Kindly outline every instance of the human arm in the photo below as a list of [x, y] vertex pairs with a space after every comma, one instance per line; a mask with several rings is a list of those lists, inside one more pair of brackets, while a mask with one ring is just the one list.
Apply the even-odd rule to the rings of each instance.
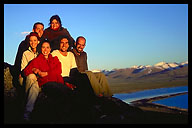
[[15, 59], [14, 66], [17, 73], [20, 73], [21, 69], [21, 62], [24, 51], [27, 50], [27, 46], [28, 46], [26, 41], [24, 41], [26, 40], [22, 41], [19, 45]]
[[27, 66], [28, 62], [26, 54], [26, 52], [24, 52], [22, 56], [21, 63], [21, 71]]
[[87, 57], [87, 53], [85, 52], [84, 51], [85, 55], [85, 70], [88, 70]]
[[48, 74], [53, 75], [61, 75], [62, 72], [61, 63], [56, 55], [54, 58], [53, 56], [53, 60], [51, 64], [49, 65], [51, 65], [49, 71], [48, 69]]
[[41, 77], [44, 77], [48, 75], [48, 72], [43, 72], [37, 68], [33, 68], [32, 70], [34, 74], [35, 74]]
[[33, 59], [33, 60], [29, 62], [29, 63], [23, 70], [24, 75], [27, 76], [30, 74], [34, 74], [38, 75], [39, 69], [39, 60], [36, 58]]

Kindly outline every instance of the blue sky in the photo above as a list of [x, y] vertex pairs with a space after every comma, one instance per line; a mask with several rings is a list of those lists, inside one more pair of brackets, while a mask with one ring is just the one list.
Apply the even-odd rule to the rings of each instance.
[[110, 70], [116, 68], [127, 68], [136, 65], [153, 65], [161, 61], [170, 62], [175, 62], [180, 63], [188, 60], [188, 4], [114, 4], [4, 4], [4, 62], [8, 62], [10, 64], [14, 64], [14, 62], [17, 50], [20, 43], [31, 30], [34, 23], [39, 21], [44, 23], [46, 29], [48, 26], [49, 20], [52, 15], [58, 14], [61, 18], [63, 27], [67, 28], [71, 35], [75, 39], [82, 34], [87, 40], [85, 51], [88, 53], [88, 65], [90, 70], [97, 69], [105, 69]]

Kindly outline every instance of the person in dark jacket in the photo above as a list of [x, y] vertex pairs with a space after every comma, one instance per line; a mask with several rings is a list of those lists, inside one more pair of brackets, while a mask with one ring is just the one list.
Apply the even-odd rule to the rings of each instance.
[[45, 29], [44, 34], [43, 32], [43, 37], [48, 39], [51, 43], [52, 50], [60, 49], [59, 48], [60, 41], [59, 43], [58, 38], [58, 37], [62, 35], [70, 37], [69, 38], [69, 50], [72, 49], [73, 45], [74, 47], [74, 42], [75, 42], [73, 38], [72, 38], [70, 34], [66, 28], [62, 27], [62, 25], [60, 17], [57, 15], [53, 15], [50, 19], [49, 27]]
[[[29, 47], [29, 35], [27, 35], [25, 39], [25, 40], [22, 41], [19, 45], [16, 56], [14, 64], [15, 74], [14, 72], [15, 76], [14, 79], [17, 80], [21, 77], [21, 62], [22, 56], [25, 50], [26, 51]], [[40, 38], [42, 41], [42, 37], [44, 29], [44, 24], [40, 22], [36, 22], [33, 26], [33, 27], [32, 31], [35, 32], [37, 32]], [[40, 52], [41, 48], [40, 50], [40, 46], [41, 42], [40, 40], [39, 45], [38, 43], [37, 47], [37, 51]]]
[[80, 36], [76, 39], [75, 46], [72, 51], [74, 54], [78, 70], [82, 73], [86, 73], [88, 77], [95, 94], [98, 96], [111, 97], [113, 95], [109, 87], [109, 85], [106, 77], [104, 73], [100, 72], [96, 72], [88, 71], [87, 57], [87, 53], [84, 50], [84, 49], [86, 45], [86, 39], [82, 36]]

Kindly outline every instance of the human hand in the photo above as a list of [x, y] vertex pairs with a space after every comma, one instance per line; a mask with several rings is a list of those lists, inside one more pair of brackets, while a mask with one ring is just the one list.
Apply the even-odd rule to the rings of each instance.
[[32, 69], [32, 70], [34, 74], [38, 74], [40, 71], [39, 69], [35, 68]]
[[48, 72], [41, 72], [41, 71], [38, 73], [40, 77], [44, 77], [48, 75]]
[[65, 85], [73, 90], [77, 87], [76, 86], [67, 82], [65, 82]]

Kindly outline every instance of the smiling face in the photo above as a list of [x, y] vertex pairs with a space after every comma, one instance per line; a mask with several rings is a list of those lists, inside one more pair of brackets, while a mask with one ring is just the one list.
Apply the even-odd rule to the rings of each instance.
[[36, 48], [38, 44], [38, 40], [36, 36], [31, 36], [29, 39], [29, 43], [31, 48], [34, 49]]
[[85, 47], [85, 39], [81, 38], [79, 38], [77, 43], [76, 41], [76, 48], [78, 52], [83, 52], [83, 51]]
[[51, 29], [54, 30], [58, 30], [59, 26], [60, 28], [60, 23], [55, 19], [53, 19], [51, 23]]
[[38, 24], [34, 27], [36, 28], [32, 31], [39, 33], [38, 34], [40, 38], [43, 34], [44, 30], [44, 26], [40, 24]]
[[69, 47], [68, 39], [67, 38], [63, 38], [62, 40], [61, 38], [60, 45], [60, 51], [63, 52], [67, 52], [67, 51]]
[[49, 55], [51, 50], [50, 45], [48, 42], [43, 42], [41, 49], [42, 54], [46, 57], [44, 58], [48, 58], [48, 54]]

